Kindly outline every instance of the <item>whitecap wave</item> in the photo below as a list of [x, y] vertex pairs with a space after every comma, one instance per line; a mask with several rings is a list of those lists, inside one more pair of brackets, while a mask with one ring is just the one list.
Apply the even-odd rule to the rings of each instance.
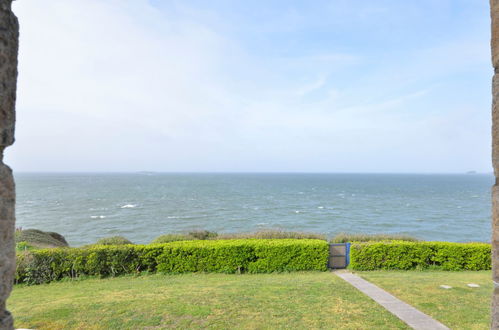
[[94, 219], [99, 219], [97, 218], [103, 219], [107, 217], [103, 215], [97, 215], [99, 216], [95, 215], [90, 217], [90, 218]]
[[132, 204], [127, 204], [120, 207], [123, 209], [126, 208], [134, 208], [138, 205]]

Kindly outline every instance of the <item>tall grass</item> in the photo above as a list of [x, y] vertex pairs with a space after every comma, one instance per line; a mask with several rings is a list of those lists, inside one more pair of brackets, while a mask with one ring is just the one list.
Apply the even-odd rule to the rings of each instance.
[[262, 230], [254, 232], [240, 233], [228, 233], [220, 234], [214, 239], [314, 239], [327, 240], [326, 235], [308, 232], [287, 231], [274, 229], [270, 229], [268, 230]]
[[357, 234], [341, 233], [334, 236], [330, 241], [332, 243], [360, 242], [386, 241], [406, 241], [415, 242], [419, 240], [411, 236], [402, 234]]
[[150, 244], [167, 243], [178, 241], [187, 241], [196, 240], [196, 238], [187, 234], [164, 234], [154, 239]]
[[220, 234], [204, 230], [191, 231], [183, 234], [165, 234], [158, 237], [150, 243], [165, 243], [177, 241], [204, 240], [220, 240], [243, 239], [314, 239], [327, 240], [326, 235], [314, 233], [289, 231], [271, 229], [269, 230], [262, 230], [253, 232], [239, 233], [224, 233]]

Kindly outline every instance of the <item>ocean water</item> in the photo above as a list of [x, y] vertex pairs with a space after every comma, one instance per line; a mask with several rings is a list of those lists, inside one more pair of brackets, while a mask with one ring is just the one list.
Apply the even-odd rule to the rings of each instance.
[[17, 226], [58, 232], [64, 235], [72, 247], [95, 242], [98, 238], [121, 234], [136, 243], [147, 243], [160, 234], [188, 231], [194, 229], [205, 229], [220, 232], [239, 232], [273, 228], [324, 233], [330, 236], [340, 232], [359, 233], [405, 233], [425, 240], [462, 241], [490, 241], [490, 229], [491, 205], [490, 190], [494, 180], [492, 175], [343, 174], [170, 174], [148, 173], [106, 174], [55, 174], [19, 173], [15, 175], [17, 187]]

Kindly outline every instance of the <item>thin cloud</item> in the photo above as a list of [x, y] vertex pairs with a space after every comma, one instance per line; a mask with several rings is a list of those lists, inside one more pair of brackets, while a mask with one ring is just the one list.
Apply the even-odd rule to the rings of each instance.
[[[334, 1], [335, 6], [301, 3], [285, 8], [286, 14], [279, 20], [269, 21], [281, 8], [268, 4], [265, 11], [244, 15], [253, 4], [234, 2], [228, 9], [211, 4], [153, 4], [144, 0], [54, 0], [46, 4], [36, 0], [23, 0], [13, 4], [21, 25], [17, 144], [8, 151], [8, 162], [19, 170], [125, 171], [142, 170], [177, 171], [440, 171], [490, 170], [488, 82], [481, 78], [489, 73], [487, 34], [478, 33], [483, 27], [470, 18], [468, 32], [457, 29], [453, 36], [442, 35], [440, 41], [430, 40], [421, 47], [410, 44], [419, 35], [409, 33], [428, 6], [435, 9], [428, 21], [435, 25], [439, 16], [448, 17], [447, 7], [429, 3], [409, 5], [387, 1], [382, 6], [371, 3], [361, 12], [355, 12], [356, 5], [346, 1]], [[393, 27], [373, 28], [374, 21], [388, 17]], [[382, 44], [371, 43], [386, 36]], [[469, 84], [472, 79], [483, 83]]]

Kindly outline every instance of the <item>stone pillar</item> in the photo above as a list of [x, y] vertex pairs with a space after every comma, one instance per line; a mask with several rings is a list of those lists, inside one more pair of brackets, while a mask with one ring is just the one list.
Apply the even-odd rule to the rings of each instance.
[[492, 320], [491, 329], [499, 329], [499, 0], [490, 0], [492, 28], [491, 48], [492, 52], [492, 62], [494, 69], [494, 74], [492, 84], [492, 93], [493, 97], [492, 102], [492, 161], [496, 180], [492, 190], [492, 261], [494, 288], [492, 300]]
[[12, 289], [13, 279], [15, 268], [15, 250], [14, 246], [15, 218], [15, 187], [11, 169], [3, 163], [3, 150], [14, 143], [15, 109], [17, 74], [17, 62], [19, 29], [17, 19], [11, 10], [11, 0], [0, 0], [0, 330], [13, 329], [13, 319], [11, 315], [6, 309], [6, 301]]

